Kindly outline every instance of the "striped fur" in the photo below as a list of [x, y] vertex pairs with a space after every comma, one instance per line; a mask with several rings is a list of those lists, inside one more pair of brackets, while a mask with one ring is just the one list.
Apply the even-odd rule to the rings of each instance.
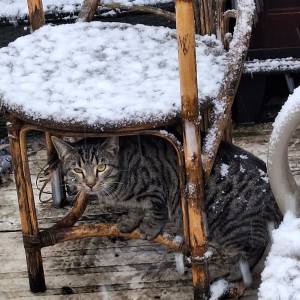
[[[91, 194], [96, 194], [103, 204], [116, 207], [121, 206], [129, 208], [129, 214], [122, 217], [118, 223], [119, 229], [124, 232], [130, 232], [138, 227], [145, 234], [145, 238], [152, 239], [160, 233], [169, 218], [174, 221], [180, 220], [179, 191], [178, 173], [175, 153], [172, 147], [159, 138], [143, 137], [129, 137], [117, 139], [111, 138], [102, 143], [98, 140], [83, 140], [72, 147], [64, 142], [56, 140], [54, 144], [59, 153], [70, 153], [66, 156], [59, 155], [62, 161], [67, 189], [72, 196], [79, 190], [84, 190]], [[93, 170], [96, 165], [103, 161], [107, 166], [107, 170], [102, 174]], [[92, 191], [85, 184], [87, 177], [95, 177], [95, 184]], [[77, 168], [83, 168], [85, 172], [84, 176], [73, 171]], [[117, 149], [115, 155], [111, 152], [114, 142]]]
[[[210, 260], [211, 264], [210, 273], [213, 278], [226, 277], [232, 281], [240, 278], [241, 274], [239, 265], [241, 261], [247, 261], [251, 269], [260, 261], [270, 240], [268, 227], [269, 228], [270, 223], [277, 227], [282, 218], [277, 205], [270, 189], [266, 172], [266, 167], [263, 161], [260, 160], [251, 154], [233, 145], [229, 144], [223, 143], [220, 148], [213, 170], [208, 182], [205, 187], [207, 220], [209, 229], [208, 238], [211, 244], [212, 255]], [[224, 165], [228, 171], [224, 175]]]
[[[57, 139], [54, 144], [63, 163], [67, 188], [71, 196], [83, 189], [87, 192], [98, 196], [102, 203], [111, 206], [122, 206], [128, 208], [129, 214], [121, 217], [118, 223], [119, 229], [124, 232], [129, 232], [138, 228], [145, 234], [145, 238], [152, 239], [162, 231], [168, 219], [175, 221], [181, 220], [181, 214], [179, 202], [179, 187], [178, 170], [175, 153], [171, 146], [161, 139], [143, 136], [142, 137], [110, 138], [105, 140], [93, 139], [84, 140], [72, 146]], [[205, 187], [209, 249], [212, 254], [209, 258], [209, 268], [211, 279], [225, 277], [230, 280], [236, 280], [242, 277], [239, 267], [242, 261], [247, 261], [251, 269], [259, 261], [269, 241], [268, 228], [270, 222], [276, 225], [280, 222], [281, 217], [267, 181], [265, 164], [259, 159], [237, 147], [223, 143], [220, 148], [212, 173]], [[95, 167], [103, 163], [108, 166], [104, 173], [95, 172]], [[84, 168], [84, 175], [74, 172], [74, 168]], [[93, 189], [85, 182], [88, 178], [93, 184]]]

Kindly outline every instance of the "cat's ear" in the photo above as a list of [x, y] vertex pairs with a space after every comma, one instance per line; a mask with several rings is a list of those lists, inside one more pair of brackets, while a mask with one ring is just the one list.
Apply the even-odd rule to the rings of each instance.
[[63, 160], [66, 156], [72, 152], [73, 152], [74, 148], [69, 144], [62, 140], [54, 136], [52, 136], [51, 139], [56, 150], [58, 154], [60, 160]]
[[119, 151], [119, 138], [118, 136], [114, 136], [106, 139], [102, 145], [102, 148], [109, 153], [115, 156]]

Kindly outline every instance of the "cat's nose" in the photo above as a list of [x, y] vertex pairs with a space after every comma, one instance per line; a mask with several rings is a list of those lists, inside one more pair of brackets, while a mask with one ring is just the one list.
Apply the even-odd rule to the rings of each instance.
[[86, 183], [85, 182], [86, 186], [88, 186], [91, 190], [93, 188], [96, 182], [97, 181], [93, 178], [87, 178]]
[[88, 183], [87, 181], [86, 185], [90, 188], [92, 189], [95, 184], [93, 183]]

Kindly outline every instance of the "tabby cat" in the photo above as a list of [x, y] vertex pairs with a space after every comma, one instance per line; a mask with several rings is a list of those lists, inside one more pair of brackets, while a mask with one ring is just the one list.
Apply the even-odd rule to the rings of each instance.
[[[148, 136], [133, 137], [113, 137], [105, 139], [88, 139], [72, 144], [53, 137], [53, 142], [62, 165], [68, 194], [71, 198], [79, 191], [83, 190], [89, 194], [95, 194], [105, 204], [113, 206], [123, 206], [128, 208], [128, 214], [121, 217], [118, 222], [118, 227], [121, 232], [130, 232], [137, 228], [143, 233], [146, 239], [152, 239], [162, 232], [165, 225], [169, 220], [174, 221], [181, 227], [181, 212], [179, 198], [179, 189], [178, 168], [174, 149], [162, 139]], [[211, 280], [222, 277], [232, 281], [240, 279], [243, 274], [240, 262], [246, 262], [252, 269], [262, 256], [269, 241], [268, 225], [271, 223], [277, 226], [281, 219], [280, 213], [270, 190], [267, 177], [265, 164], [253, 155], [231, 144], [222, 143], [217, 156], [212, 173], [205, 187], [209, 251], [209, 269]]]

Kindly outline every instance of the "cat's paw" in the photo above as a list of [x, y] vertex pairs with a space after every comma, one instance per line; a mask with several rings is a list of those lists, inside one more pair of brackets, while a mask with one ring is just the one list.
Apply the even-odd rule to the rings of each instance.
[[142, 236], [144, 239], [151, 240], [155, 239], [162, 231], [164, 227], [165, 224], [163, 223], [156, 224], [152, 224], [152, 222], [146, 221], [145, 220], [140, 224], [139, 228], [142, 234]]
[[129, 233], [136, 229], [139, 225], [141, 221], [141, 218], [134, 218], [126, 214], [127, 215], [122, 215], [118, 220], [117, 224], [117, 228], [118, 228], [120, 232], [125, 233]]

